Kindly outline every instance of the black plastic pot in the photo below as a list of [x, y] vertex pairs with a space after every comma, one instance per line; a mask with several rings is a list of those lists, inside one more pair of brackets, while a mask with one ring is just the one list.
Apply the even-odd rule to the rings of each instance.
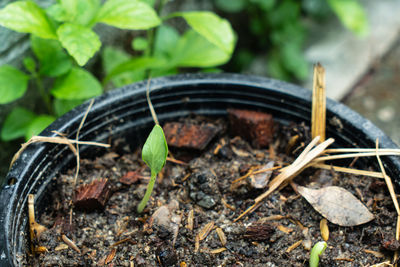
[[[310, 122], [311, 95], [310, 91], [284, 82], [264, 78], [233, 74], [190, 74], [155, 79], [151, 81], [151, 98], [161, 123], [194, 113], [210, 116], [225, 116], [227, 108], [233, 107], [265, 111], [273, 114], [275, 120], [283, 122]], [[44, 208], [48, 194], [51, 179], [67, 168], [75, 165], [75, 157], [65, 145], [43, 143], [32, 145], [22, 153], [6, 177], [6, 182], [0, 195], [0, 266], [19, 266], [16, 255], [25, 253], [27, 232], [27, 198], [30, 193], [36, 194], [36, 210], [40, 213]], [[97, 98], [81, 131], [80, 140], [107, 142], [123, 137], [133, 148], [143, 142], [153, 125], [145, 96], [147, 82], [140, 82], [105, 94]], [[344, 147], [375, 147], [375, 141], [378, 137], [382, 148], [395, 148], [396, 146], [385, 134], [370, 122], [340, 103], [327, 100], [327, 136], [335, 138], [335, 144]], [[41, 135], [48, 136], [56, 136], [50, 131], [55, 130], [68, 134], [68, 137], [73, 139], [88, 105], [86, 102], [60, 118], [46, 129]], [[400, 168], [400, 159], [392, 157], [384, 157], [384, 164], [389, 175], [399, 184]], [[81, 156], [93, 156], [105, 150], [94, 147], [80, 146]], [[365, 159], [360, 163], [366, 166], [375, 165], [375, 161]]]

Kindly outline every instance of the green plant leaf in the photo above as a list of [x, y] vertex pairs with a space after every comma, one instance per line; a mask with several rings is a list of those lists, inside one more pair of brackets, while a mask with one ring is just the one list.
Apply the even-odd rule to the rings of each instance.
[[65, 11], [67, 17], [67, 21], [71, 22], [85, 26], [90, 25], [96, 16], [100, 8], [100, 0], [61, 0], [61, 5]]
[[0, 25], [18, 32], [29, 33], [34, 34], [43, 38], [51, 39], [55, 39], [56, 36], [52, 27], [44, 10], [39, 7], [35, 2], [31, 1], [17, 1], [7, 5], [5, 8], [0, 10]]
[[162, 25], [157, 28], [157, 30], [155, 36], [154, 51], [154, 55], [157, 57], [171, 57], [176, 47], [179, 40], [180, 36], [176, 29], [167, 25]]
[[27, 89], [29, 77], [25, 74], [16, 68], [9, 65], [0, 66], [0, 104], [5, 104], [13, 101], [23, 96]]
[[137, 51], [142, 51], [146, 50], [149, 44], [148, 43], [147, 39], [142, 37], [137, 37], [133, 39], [132, 44], [132, 48]]
[[68, 20], [69, 18], [67, 13], [63, 7], [59, 2], [48, 7], [46, 10], [47, 15], [57, 22], [64, 22]]
[[225, 12], [233, 13], [237, 13], [238, 12], [243, 11], [247, 4], [246, 0], [232, 0], [228, 1], [224, 0], [216, 0], [215, 3], [216, 6], [221, 10]]
[[211, 43], [202, 36], [193, 30], [189, 30], [182, 36], [177, 45], [174, 51], [174, 55], [172, 57], [172, 62], [169, 64], [182, 67], [214, 67], [226, 63], [230, 58], [230, 54]]
[[29, 126], [36, 116], [33, 112], [21, 107], [16, 107], [8, 114], [2, 126], [1, 133], [1, 139], [4, 141], [8, 141], [19, 138], [25, 136]]
[[86, 100], [84, 99], [78, 99], [68, 100], [55, 98], [53, 102], [54, 110], [55, 112], [58, 117], [61, 116], [75, 107], [81, 104]]
[[159, 125], [155, 125], [152, 130], [147, 139], [142, 149], [142, 160], [149, 166], [151, 170], [152, 176], [160, 172], [165, 164], [168, 153], [168, 148], [166, 140], [164, 134], [163, 129]]
[[343, 25], [355, 33], [361, 36], [365, 36], [368, 32], [368, 24], [367, 17], [363, 8], [360, 3], [356, 0], [328, 0], [328, 3], [333, 10], [341, 21]]
[[191, 12], [181, 12], [176, 15], [182, 16], [193, 29], [201, 35], [205, 37], [208, 41], [214, 44], [227, 53], [232, 55], [236, 40], [235, 34], [229, 22], [225, 19], [223, 19], [211, 12], [205, 11], [195, 11]]
[[72, 61], [68, 54], [64, 50], [59, 41], [55, 40], [46, 40], [35, 36], [31, 36], [31, 46], [34, 53], [38, 59], [40, 64], [39, 72], [44, 75], [52, 77], [56, 77], [62, 75], [66, 73], [71, 69], [72, 65]]
[[283, 64], [284, 64], [285, 68], [295, 75], [297, 79], [301, 80], [305, 80], [308, 76], [308, 70], [309, 68], [308, 63], [305, 58], [302, 50], [300, 46], [295, 43], [292, 43], [288, 42], [290, 43], [285, 43], [281, 48], [281, 52]]
[[[113, 47], [107, 46], [102, 52], [102, 60], [106, 75], [110, 74], [110, 73], [115, 67], [128, 61], [133, 58], [130, 55], [123, 51]], [[144, 69], [142, 69], [137, 71], [133, 70], [124, 72], [116, 75], [111, 78], [112, 83], [115, 87], [119, 87], [138, 81], [145, 79], [145, 73]]]
[[28, 140], [33, 136], [40, 134], [43, 130], [53, 122], [56, 118], [52, 116], [48, 115], [39, 115], [29, 124], [25, 135], [25, 139]]
[[108, 0], [101, 8], [97, 18], [97, 22], [101, 22], [109, 25], [124, 29], [138, 30], [143, 29], [148, 29], [159, 25], [161, 21], [152, 7], [145, 3], [137, 0]]
[[51, 94], [57, 98], [62, 99], [70, 100], [79, 99], [86, 99], [102, 94], [102, 88], [100, 82], [90, 73], [82, 68], [74, 67], [69, 73], [64, 76], [57, 78], [54, 86], [51, 90]]
[[98, 51], [101, 45], [99, 38], [96, 33], [89, 28], [81, 25], [69, 23], [65, 23], [58, 28], [57, 34], [62, 45], [68, 52], [77, 62], [81, 66], [85, 65], [90, 58]]
[[165, 67], [169, 64], [166, 60], [162, 58], [150, 57], [140, 57], [136, 58], [133, 58], [127, 61], [120, 64], [111, 70], [109, 74], [104, 78], [103, 84], [105, 84], [113, 78], [123, 73], [134, 71], [139, 71], [149, 69], [161, 68]]
[[23, 60], [23, 64], [26, 70], [31, 73], [35, 73], [36, 71], [36, 64], [33, 58], [31, 57], [25, 57]]

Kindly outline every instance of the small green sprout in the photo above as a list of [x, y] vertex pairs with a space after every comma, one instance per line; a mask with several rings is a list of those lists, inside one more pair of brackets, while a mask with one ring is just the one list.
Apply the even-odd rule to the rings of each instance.
[[325, 250], [327, 246], [327, 243], [324, 241], [319, 241], [321, 242], [317, 242], [313, 247], [311, 251], [310, 256], [309, 266], [312, 267], [318, 267], [319, 263], [319, 257]]
[[162, 169], [165, 164], [168, 152], [168, 148], [164, 133], [161, 127], [157, 123], [153, 128], [146, 141], [143, 147], [142, 152], [142, 160], [150, 167], [151, 171], [151, 177], [149, 183], [144, 196], [137, 208], [138, 213], [141, 213], [147, 204], [152, 192], [156, 179], [157, 175]]

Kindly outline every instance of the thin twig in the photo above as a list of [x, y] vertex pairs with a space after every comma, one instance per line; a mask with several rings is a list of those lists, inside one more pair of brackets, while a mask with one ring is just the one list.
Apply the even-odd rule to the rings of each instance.
[[400, 152], [393, 151], [389, 152], [390, 151], [383, 151], [379, 150], [376, 152], [371, 152], [353, 153], [337, 155], [321, 156], [315, 159], [314, 162], [318, 162], [330, 160], [341, 159], [359, 157], [369, 157], [378, 155], [381, 156], [393, 156], [400, 155]]
[[[389, 191], [396, 210], [398, 217], [400, 216], [400, 210], [396, 195], [395, 193], [393, 184], [390, 177], [387, 175], [385, 169], [378, 153], [379, 149], [379, 139], [376, 139], [376, 157], [379, 164], [380, 168], [385, 180], [387, 186]], [[397, 220], [396, 231], [396, 240], [399, 240], [398, 233], [397, 229], [399, 228], [398, 224], [399, 220]], [[398, 255], [396, 252], [394, 255], [394, 262], [398, 261], [397, 260]]]
[[111, 146], [108, 144], [101, 143], [88, 141], [78, 141], [71, 139], [67, 139], [63, 137], [53, 137], [37, 136], [33, 136], [32, 138], [27, 141], [27, 142], [22, 144], [21, 147], [13, 157], [10, 165], [10, 169], [11, 167], [19, 157], [24, 150], [31, 144], [44, 142], [45, 143], [52, 143], [63, 144], [68, 145], [72, 152], [76, 155], [77, 152], [75, 148], [72, 144], [88, 145], [98, 146], [107, 148]]
[[82, 128], [85, 121], [89, 112], [91, 109], [94, 102], [94, 99], [92, 99], [81, 121], [78, 129], [76, 135], [76, 151], [77, 151], [76, 155], [76, 159], [77, 165], [74, 180], [73, 187], [75, 187], [77, 180], [79, 172], [80, 167], [80, 163], [79, 144], [79, 136], [81, 128]]
[[331, 165], [316, 163], [309, 165], [312, 167], [324, 169], [329, 170], [334, 170], [334, 171], [346, 173], [358, 175], [367, 176], [378, 178], [384, 178], [383, 174], [379, 172], [368, 171], [342, 167]]
[[146, 93], [146, 97], [151, 114], [153, 119], [155, 123], [155, 124], [159, 125], [159, 120], [158, 122], [157, 116], [151, 101], [150, 96], [150, 86], [151, 78], [149, 78], [147, 84]]
[[253, 211], [261, 205], [261, 201], [268, 196], [282, 185], [286, 185], [288, 183], [301, 172], [308, 167], [310, 162], [324, 152], [325, 149], [335, 141], [331, 138], [314, 147], [319, 141], [319, 137], [317, 135], [312, 141], [292, 164], [282, 169], [282, 172], [273, 179], [269, 184], [269, 189], [264, 193], [259, 196], [255, 199], [255, 203], [244, 212], [238, 217], [234, 221], [238, 220], [248, 213]]

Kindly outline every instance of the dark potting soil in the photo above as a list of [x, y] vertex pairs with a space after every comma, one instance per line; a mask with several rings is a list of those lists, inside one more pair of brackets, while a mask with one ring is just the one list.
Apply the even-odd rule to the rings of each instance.
[[[296, 149], [301, 143], [306, 144], [310, 141], [307, 135], [308, 129], [301, 125], [277, 126], [271, 148], [256, 149], [240, 137], [231, 137], [228, 131], [222, 131], [202, 152], [170, 148], [173, 156], [187, 163], [168, 161], [157, 181], [150, 201], [142, 214], [137, 214], [136, 209], [146, 189], [149, 174], [149, 170], [141, 159], [140, 149], [130, 152], [127, 145], [124, 153], [110, 152], [93, 160], [85, 159], [81, 160], [78, 186], [99, 179], [107, 178], [111, 189], [111, 195], [104, 209], [88, 212], [74, 209], [71, 217], [70, 210], [75, 169], [54, 178], [53, 183], [52, 200], [37, 222], [50, 228], [41, 235], [38, 245], [46, 247], [48, 251], [37, 256], [23, 255], [23, 266], [237, 266], [307, 266], [312, 245], [321, 240], [320, 222], [323, 217], [304, 199], [289, 186], [269, 196], [258, 209], [236, 222], [232, 222], [253, 203], [254, 198], [263, 193], [265, 189], [255, 189], [251, 184], [252, 176], [235, 182], [255, 166], [276, 166], [289, 164], [302, 149]], [[382, 247], [393, 241], [396, 217], [394, 208], [384, 183], [376, 178], [357, 176], [309, 168], [293, 180], [297, 183], [318, 188], [329, 185], [343, 187], [359, 198], [375, 216], [374, 221], [355, 227], [341, 227], [328, 222], [330, 232], [328, 246], [320, 261], [320, 266], [367, 266], [390, 259], [393, 253]], [[287, 156], [287, 144], [290, 137], [299, 133], [301, 137], [297, 144]], [[68, 237], [81, 250], [79, 254], [62, 240], [61, 235]], [[131, 186], [120, 182], [123, 176], [134, 182]], [[215, 121], [201, 118], [209, 122], [225, 124], [224, 120]], [[279, 171], [270, 172], [273, 178]], [[191, 118], [185, 121], [197, 124]], [[261, 175], [267, 180], [268, 172]]]

